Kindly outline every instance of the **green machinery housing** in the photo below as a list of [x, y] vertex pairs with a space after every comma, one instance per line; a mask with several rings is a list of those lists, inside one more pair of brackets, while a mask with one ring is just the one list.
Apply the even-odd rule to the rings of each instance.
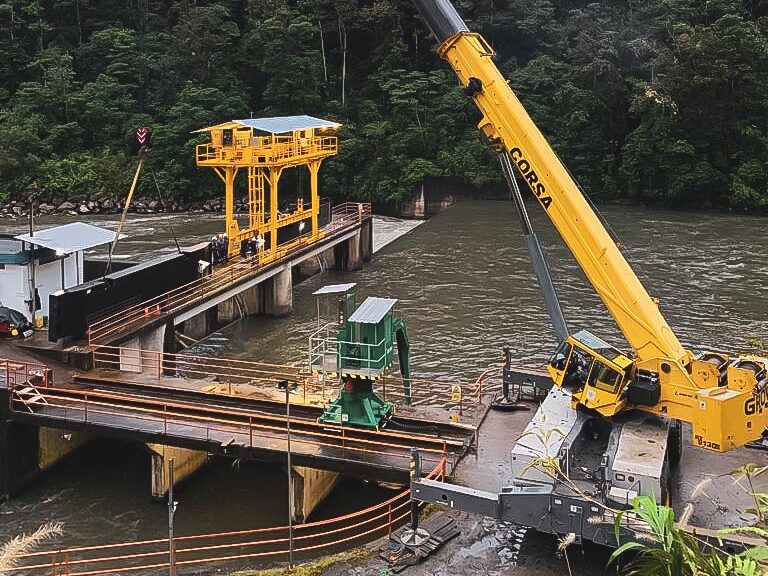
[[[356, 307], [355, 283], [325, 286], [314, 293], [318, 300], [318, 329], [310, 338], [310, 363], [314, 373], [339, 380], [339, 396], [327, 406], [320, 418], [321, 422], [372, 428], [380, 428], [393, 414], [393, 405], [379, 397], [374, 390], [374, 384], [392, 368], [396, 349], [407, 403], [411, 402], [409, 351], [407, 331], [404, 321], [394, 315], [394, 306], [397, 300], [389, 298], [368, 297], [360, 306]], [[337, 304], [337, 320], [322, 326], [320, 322], [320, 299], [326, 296], [335, 297]]]

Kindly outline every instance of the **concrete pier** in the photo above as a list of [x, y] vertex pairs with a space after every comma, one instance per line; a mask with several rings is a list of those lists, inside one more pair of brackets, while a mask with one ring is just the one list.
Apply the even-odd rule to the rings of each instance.
[[347, 271], [361, 270], [363, 261], [361, 247], [361, 230], [357, 230], [355, 234], [343, 243], [338, 246], [338, 250], [336, 256], [337, 267], [342, 270]]
[[174, 459], [174, 486], [195, 472], [207, 462], [208, 456], [206, 452], [152, 443], [146, 443], [151, 455], [151, 494], [154, 499], [163, 499], [169, 490], [169, 460]]
[[217, 311], [215, 307], [200, 312], [181, 323], [178, 328], [182, 334], [195, 340], [199, 340], [209, 335], [215, 329], [216, 323], [216, 317]]
[[250, 313], [242, 293], [238, 294], [226, 300], [218, 305], [217, 316], [218, 324], [228, 324], [245, 317]]
[[38, 470], [42, 472], [49, 469], [91, 439], [92, 435], [86, 432], [79, 432], [41, 427], [38, 430]]
[[325, 499], [338, 482], [340, 473], [301, 466], [294, 466], [292, 471], [294, 496], [293, 500], [294, 508], [293, 515], [295, 520], [299, 522], [305, 521], [316, 507]]
[[286, 316], [291, 313], [293, 306], [293, 295], [292, 290], [293, 286], [291, 269], [287, 268], [274, 275], [264, 283], [264, 308], [263, 313], [268, 316], [279, 317]]
[[370, 262], [373, 252], [373, 229], [372, 220], [367, 220], [362, 223], [360, 228], [349, 238], [335, 247], [334, 259], [335, 267], [340, 270], [347, 271], [352, 271], [361, 269], [364, 262]]
[[170, 322], [143, 331], [124, 343], [120, 350], [120, 371], [140, 373], [159, 374], [161, 356], [163, 352], [175, 351], [174, 325]]
[[7, 499], [23, 490], [27, 484], [43, 472], [50, 469], [92, 438], [91, 433], [80, 431], [69, 431], [15, 422], [11, 420], [7, 410], [8, 400], [7, 390], [0, 390], [0, 463], [0, 501]]
[[259, 284], [246, 289], [239, 294], [242, 300], [245, 310], [248, 315], [260, 314], [262, 308], [261, 303]]
[[360, 233], [360, 243], [361, 257], [364, 262], [370, 262], [373, 252], [373, 219], [362, 222]]

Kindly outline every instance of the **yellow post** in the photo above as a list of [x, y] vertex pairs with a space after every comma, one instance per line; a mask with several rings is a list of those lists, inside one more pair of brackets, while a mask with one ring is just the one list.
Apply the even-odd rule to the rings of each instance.
[[317, 236], [319, 232], [318, 220], [319, 212], [318, 176], [321, 160], [313, 161], [308, 164], [310, 175], [311, 205], [311, 229], [313, 237]]
[[275, 258], [277, 246], [278, 212], [278, 184], [282, 171], [282, 167], [272, 167], [269, 172], [270, 190], [270, 218], [269, 222], [270, 240], [270, 256]]
[[239, 232], [238, 224], [234, 216], [234, 182], [237, 174], [238, 168], [234, 167], [224, 167], [225, 198], [225, 215], [226, 233], [229, 239], [228, 246], [228, 254], [232, 255], [237, 252], [237, 243], [236, 239]]

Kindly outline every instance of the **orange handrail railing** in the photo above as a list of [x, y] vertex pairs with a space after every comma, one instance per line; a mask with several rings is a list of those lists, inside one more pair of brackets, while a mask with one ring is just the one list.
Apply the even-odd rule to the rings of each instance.
[[[287, 526], [174, 537], [172, 549], [168, 538], [90, 546], [85, 546], [27, 553], [8, 574], [71, 576], [95, 576], [100, 574], [167, 573], [168, 568], [198, 567], [215, 564], [219, 569], [222, 562], [244, 561], [269, 558], [276, 559], [288, 557], [289, 535]], [[394, 528], [402, 524], [409, 517], [410, 491], [406, 489], [386, 500], [363, 510], [330, 519], [295, 525], [293, 529], [293, 553], [304, 556], [337, 550], [376, 536], [391, 535]], [[426, 477], [441, 480], [445, 478], [445, 455]]]
[[[90, 345], [108, 344], [123, 335], [128, 334], [154, 318], [174, 314], [214, 294], [222, 291], [238, 282], [254, 275], [262, 266], [273, 262], [297, 251], [314, 241], [311, 233], [307, 233], [277, 247], [276, 252], [263, 252], [245, 261], [230, 261], [227, 265], [215, 269], [209, 274], [160, 295], [121, 309], [90, 324], [88, 328], [88, 341]], [[327, 235], [357, 224], [371, 215], [371, 204], [346, 203], [333, 208], [331, 222], [321, 230]]]

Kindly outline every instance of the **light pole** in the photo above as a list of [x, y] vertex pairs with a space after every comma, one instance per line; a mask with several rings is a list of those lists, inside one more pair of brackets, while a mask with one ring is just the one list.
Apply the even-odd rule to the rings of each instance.
[[175, 502], [173, 497], [174, 477], [174, 460], [172, 457], [169, 461], [168, 476], [169, 480], [168, 501], [168, 521], [169, 543], [169, 576], [176, 576], [175, 566], [174, 535], [174, 516], [177, 506], [177, 502]]
[[289, 550], [289, 568], [293, 569], [293, 519], [294, 499], [292, 473], [291, 456], [291, 439], [290, 416], [289, 387], [289, 381], [285, 380], [286, 423], [287, 431], [287, 461], [288, 483], [288, 528]]

